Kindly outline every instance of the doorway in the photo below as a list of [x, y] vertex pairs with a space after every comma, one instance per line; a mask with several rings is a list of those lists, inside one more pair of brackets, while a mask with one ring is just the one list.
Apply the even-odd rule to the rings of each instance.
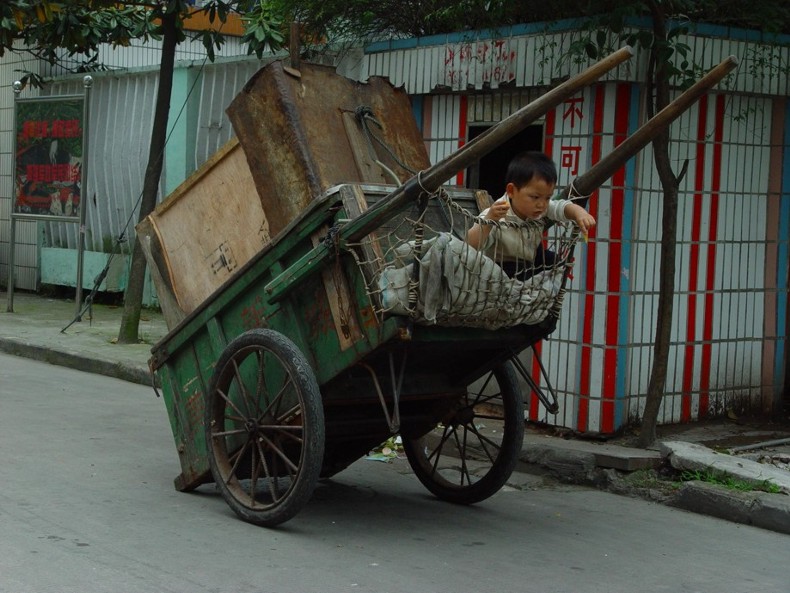
[[[526, 151], [543, 151], [543, 125], [530, 125], [515, 136], [501, 145], [485, 156], [467, 170], [467, 188], [485, 189], [495, 200], [505, 193], [505, 176], [510, 159], [518, 153]], [[490, 128], [493, 124], [478, 124], [469, 126], [468, 130], [469, 142]]]

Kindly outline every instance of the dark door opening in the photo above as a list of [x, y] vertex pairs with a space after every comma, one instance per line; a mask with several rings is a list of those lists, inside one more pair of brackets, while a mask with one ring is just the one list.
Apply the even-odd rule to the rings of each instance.
[[[513, 156], [521, 152], [533, 150], [543, 150], [543, 125], [531, 125], [481, 159], [474, 165], [467, 170], [467, 187], [475, 189], [485, 189], [493, 199], [498, 199], [505, 191], [505, 177], [508, 165]], [[491, 125], [470, 125], [468, 129], [468, 140], [472, 140], [491, 127]]]

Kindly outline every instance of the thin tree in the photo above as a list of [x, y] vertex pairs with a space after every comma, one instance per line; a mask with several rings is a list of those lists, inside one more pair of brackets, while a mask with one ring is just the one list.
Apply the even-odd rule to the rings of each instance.
[[[60, 2], [45, 0], [4, 0], [0, 6], [0, 57], [7, 51], [22, 51], [52, 63], [61, 62], [64, 49], [70, 57], [79, 54], [87, 57], [81, 68], [98, 68], [97, 56], [103, 43], [126, 46], [134, 39], [145, 41], [161, 39], [162, 44], [157, 97], [148, 160], [143, 184], [138, 221], [144, 218], [155, 208], [162, 171], [173, 79], [176, 46], [186, 39], [183, 24], [192, 10], [187, 0], [172, 0], [166, 2], [95, 0], [73, 0]], [[278, 49], [284, 42], [281, 23], [272, 12], [253, 0], [211, 0], [203, 4], [202, 11], [218, 26], [199, 33], [209, 59], [213, 60], [223, 41], [220, 24], [225, 22], [231, 10], [248, 11], [255, 5], [254, 19], [244, 18], [247, 25], [244, 38], [250, 52], [261, 56], [266, 49]], [[135, 343], [139, 341], [138, 327], [142, 306], [146, 262], [138, 240], [133, 248], [123, 314], [118, 337], [118, 343]], [[38, 85], [43, 81], [32, 75], [26, 75], [25, 80]], [[21, 48], [14, 45], [21, 40]]]

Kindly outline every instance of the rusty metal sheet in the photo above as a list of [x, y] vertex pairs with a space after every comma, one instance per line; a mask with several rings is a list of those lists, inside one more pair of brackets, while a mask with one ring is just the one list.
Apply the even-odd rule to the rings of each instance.
[[[226, 109], [248, 161], [272, 235], [277, 234], [328, 188], [341, 183], [394, 183], [393, 178], [374, 162], [379, 160], [403, 182], [416, 171], [429, 167], [429, 158], [405, 91], [394, 87], [385, 79], [375, 77], [364, 83], [345, 78], [329, 67], [303, 63], [298, 71], [287, 67], [281, 62], [274, 62], [260, 69]], [[381, 128], [371, 122], [370, 129], [392, 152], [396, 158], [376, 142], [369, 143], [354, 115], [360, 107], [367, 107]], [[408, 168], [400, 167], [398, 160]]]

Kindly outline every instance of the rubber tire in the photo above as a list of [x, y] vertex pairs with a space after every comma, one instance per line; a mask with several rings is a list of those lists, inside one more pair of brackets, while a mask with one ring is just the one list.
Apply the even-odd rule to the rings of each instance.
[[[449, 480], [434, 469], [434, 462], [430, 459], [438, 447], [429, 453], [426, 448], [432, 446], [427, 435], [413, 439], [404, 439], [403, 444], [407, 458], [416, 476], [429, 491], [442, 500], [458, 504], [473, 504], [486, 499], [500, 490], [510, 477], [518, 461], [524, 439], [524, 405], [516, 375], [510, 362], [494, 368], [491, 372], [499, 385], [499, 393], [502, 399], [504, 424], [501, 446], [497, 449], [488, 471], [475, 482], [463, 481], [472, 477], [459, 473], [459, 483]], [[473, 421], [481, 417], [476, 414], [469, 419], [464, 418], [455, 428], [446, 423], [441, 431], [456, 431], [462, 444], [470, 436], [480, 440]], [[465, 465], [470, 458], [456, 446], [454, 439], [448, 438], [441, 447], [450, 447], [452, 451], [441, 450], [440, 457], [452, 459], [455, 464], [461, 463]], [[470, 404], [481, 403], [481, 394], [474, 394]], [[464, 410], [470, 410], [471, 406], [465, 406]]]
[[[323, 461], [325, 442], [324, 414], [320, 392], [315, 376], [306, 358], [292, 341], [278, 332], [268, 329], [254, 329], [246, 332], [235, 339], [224, 349], [216, 365], [205, 408], [205, 437], [209, 464], [212, 476], [222, 496], [233, 511], [243, 520], [257, 525], [270, 527], [283, 523], [297, 514], [310, 498], [317, 484]], [[223, 422], [227, 402], [218, 390], [229, 393], [229, 386], [239, 381], [232, 362], [240, 364], [250, 356], [257, 356], [261, 352], [261, 358], [249, 363], [260, 372], [262, 357], [267, 356], [273, 365], [281, 365], [282, 372], [290, 375], [293, 383], [293, 400], [301, 408], [300, 423], [302, 427], [302, 441], [300, 446], [293, 445], [292, 439], [279, 440], [287, 431], [275, 431], [273, 425], [265, 425], [267, 418], [255, 418], [256, 429], [270, 437], [265, 441], [250, 432], [242, 437], [258, 455], [259, 460], [267, 454], [271, 454], [270, 464], [276, 464], [279, 458], [274, 456], [272, 442], [285, 446], [276, 450], [283, 451], [289, 447], [298, 449], [298, 465], [292, 477], [290, 485], [283, 496], [264, 507], [245, 491], [239, 479], [248, 479], [244, 476], [237, 476], [228, 453], [227, 438], [215, 436], [213, 427]], [[260, 401], [261, 383], [265, 383], [264, 375], [258, 371], [255, 388], [256, 402]], [[255, 408], [256, 414], [250, 413], [248, 408], [244, 420], [253, 420], [253, 416], [260, 415], [260, 408]], [[238, 417], [244, 414], [239, 406], [231, 412]], [[293, 413], [280, 423], [287, 421], [292, 430]], [[255, 464], [255, 455], [253, 451], [251, 465]], [[257, 479], [250, 482], [257, 484]]]

